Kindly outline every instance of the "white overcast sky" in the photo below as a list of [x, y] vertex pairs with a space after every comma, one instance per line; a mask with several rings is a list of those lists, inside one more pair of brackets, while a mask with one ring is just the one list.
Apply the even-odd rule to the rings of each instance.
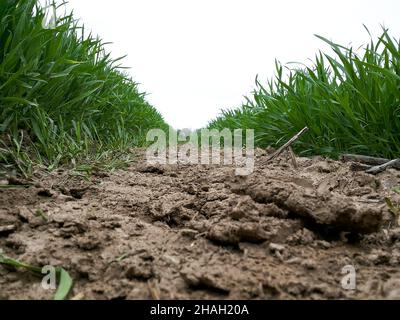
[[127, 54], [124, 65], [130, 67], [129, 71], [135, 81], [140, 83], [140, 90], [149, 93], [147, 100], [160, 111], [168, 123], [176, 128], [198, 128], [204, 126], [223, 109], [237, 107], [244, 101], [243, 96], [251, 92], [257, 73], [262, 80], [274, 76], [274, 58], [284, 63], [292, 61], [305, 62], [319, 50], [327, 47], [313, 35], [319, 34], [343, 44], [351, 43], [356, 47], [368, 41], [368, 35], [363, 27], [365, 23], [375, 36], [380, 34], [380, 25], [385, 25], [396, 38], [400, 38], [400, 0], [305, 0], [301, 1], [291, 0], [129, 0], [69, 0], [69, 6], [88, 28], [108, 42], [113, 42], [107, 47], [115, 58]]

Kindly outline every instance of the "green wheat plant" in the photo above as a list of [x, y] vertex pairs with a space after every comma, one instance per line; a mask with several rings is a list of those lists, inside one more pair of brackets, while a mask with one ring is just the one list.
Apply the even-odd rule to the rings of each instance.
[[[111, 153], [127, 150], [131, 147], [144, 145], [146, 131], [151, 128], [166, 128], [167, 126], [159, 112], [146, 102], [144, 93], [139, 92], [137, 85], [125, 72], [120, 64], [121, 58], [115, 59], [105, 50], [105, 46], [101, 39], [88, 34], [84, 26], [74, 19], [72, 13], [54, 17], [51, 27], [46, 28], [46, 18], [50, 9], [42, 8], [37, 0], [0, 0], [0, 163], [4, 165], [17, 166], [24, 174], [29, 174], [33, 165], [38, 163], [50, 168], [54, 168], [62, 164], [99, 158], [103, 152]], [[58, 5], [52, 1], [52, 6], [58, 13], [65, 3]]]
[[277, 146], [288, 140], [306, 126], [311, 130], [293, 145], [296, 151], [303, 155], [321, 154], [335, 158], [341, 153], [354, 153], [391, 158], [400, 157], [400, 43], [391, 36], [387, 30], [383, 30], [382, 36], [375, 40], [371, 39], [370, 43], [357, 51], [335, 43], [320, 36], [316, 36], [329, 45], [333, 53], [318, 52], [311, 67], [302, 66], [290, 67], [276, 63], [276, 77], [264, 84], [257, 79], [255, 89], [244, 105], [236, 109], [222, 111], [221, 115], [209, 124], [209, 128], [244, 128], [255, 129], [256, 143], [259, 147]]
[[[68, 272], [60, 267], [55, 268], [58, 284], [58, 288], [54, 296], [54, 300], [62, 300], [66, 299], [71, 290], [73, 286], [73, 281]], [[43, 276], [42, 268], [35, 266], [30, 265], [10, 258], [3, 255], [0, 249], [0, 265], [11, 267], [17, 269], [24, 269], [38, 276]]]

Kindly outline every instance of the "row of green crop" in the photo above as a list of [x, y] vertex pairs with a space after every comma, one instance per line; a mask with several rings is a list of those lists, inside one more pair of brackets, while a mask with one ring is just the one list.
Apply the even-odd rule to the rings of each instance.
[[132, 146], [142, 145], [148, 128], [167, 128], [166, 124], [159, 113], [147, 103], [143, 94], [139, 92], [136, 84], [123, 71], [118, 65], [119, 59], [113, 60], [105, 50], [101, 40], [85, 32], [84, 28], [69, 14], [58, 17], [52, 27], [46, 28], [46, 9], [40, 6], [37, 0], [0, 0], [0, 162], [4, 165], [18, 165], [21, 170], [25, 171], [34, 163], [41, 163], [47, 166], [54, 167], [61, 163], [83, 159], [102, 158], [105, 152], [124, 150]]
[[222, 115], [209, 124], [209, 128], [244, 128], [255, 129], [257, 145], [262, 147], [279, 145], [282, 141], [286, 141], [304, 127], [309, 127], [310, 131], [294, 145], [297, 151], [304, 155], [320, 154], [335, 157], [341, 153], [347, 152], [386, 157], [400, 157], [400, 44], [385, 30], [377, 40], [373, 40], [361, 50], [355, 53], [352, 49], [331, 42], [324, 38], [318, 37], [331, 46], [334, 54], [318, 53], [311, 67], [302, 66], [286, 70], [280, 63], [276, 64], [276, 77], [264, 85], [256, 79], [256, 88], [245, 104], [237, 109], [223, 111]]

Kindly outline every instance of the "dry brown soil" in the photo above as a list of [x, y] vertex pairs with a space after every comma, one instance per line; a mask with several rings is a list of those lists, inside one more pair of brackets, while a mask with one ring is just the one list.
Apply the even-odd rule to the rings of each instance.
[[[52, 173], [37, 171], [31, 187], [14, 189], [0, 188], [0, 247], [7, 256], [37, 266], [61, 266], [68, 271], [74, 280], [74, 287], [69, 297], [88, 299], [362, 299], [400, 298], [400, 233], [395, 216], [388, 211], [384, 197], [391, 197], [393, 202], [400, 202], [400, 196], [391, 190], [400, 184], [400, 171], [390, 169], [376, 176], [351, 170], [350, 165], [321, 158], [298, 158], [299, 168], [295, 170], [285, 155], [267, 164], [265, 151], [257, 150], [255, 172], [249, 177], [236, 177], [232, 166], [149, 166], [141, 158], [128, 169], [109, 173], [97, 171], [87, 180], [62, 169]], [[55, 292], [42, 290], [40, 278], [28, 272], [0, 266], [0, 299], [51, 299]], [[353, 265], [357, 270], [356, 290], [346, 290], [341, 287], [342, 269], [347, 265]]]

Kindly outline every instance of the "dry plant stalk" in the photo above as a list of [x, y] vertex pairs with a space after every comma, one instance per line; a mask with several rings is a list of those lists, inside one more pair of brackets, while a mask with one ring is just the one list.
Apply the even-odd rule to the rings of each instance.
[[377, 174], [384, 171], [388, 168], [398, 166], [396, 165], [400, 165], [400, 157], [399, 159], [395, 159], [387, 162], [381, 165], [375, 166], [367, 170], [366, 169], [366, 173], [375, 174]]
[[305, 133], [310, 129], [307, 127], [305, 127], [298, 133], [294, 136], [286, 143], [281, 147], [273, 154], [267, 159], [268, 162], [274, 159], [280, 155], [283, 151], [287, 149]]
[[[396, 169], [400, 170], [400, 158], [392, 160], [383, 158], [379, 158], [361, 155], [345, 154], [340, 157], [341, 161], [346, 162], [355, 162], [364, 164], [369, 165], [364, 167], [366, 173], [377, 174], [384, 171], [388, 168], [392, 167]], [[360, 171], [363, 167], [363, 165], [360, 165]], [[355, 165], [352, 166], [355, 167]]]
[[[387, 163], [392, 160], [388, 159], [368, 156], [352, 154], [343, 154], [340, 158], [341, 161], [346, 162], [355, 162], [362, 163], [367, 165], [376, 166], [381, 165]], [[400, 169], [400, 163], [396, 164], [392, 166], [397, 169]]]
[[296, 156], [292, 148], [289, 145], [288, 150], [292, 163], [293, 167], [296, 169], [298, 168], [298, 164], [296, 158]]

